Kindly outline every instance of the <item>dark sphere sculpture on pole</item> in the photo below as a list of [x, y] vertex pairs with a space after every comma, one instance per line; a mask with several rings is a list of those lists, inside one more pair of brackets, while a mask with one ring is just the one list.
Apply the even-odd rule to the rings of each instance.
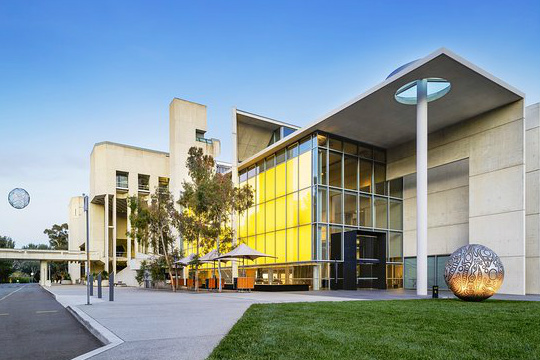
[[445, 280], [450, 290], [459, 298], [466, 301], [482, 301], [494, 295], [501, 285], [504, 279], [504, 267], [498, 255], [492, 250], [485, 246], [477, 244], [470, 244], [460, 248], [453, 253], [448, 260], [445, 266]]

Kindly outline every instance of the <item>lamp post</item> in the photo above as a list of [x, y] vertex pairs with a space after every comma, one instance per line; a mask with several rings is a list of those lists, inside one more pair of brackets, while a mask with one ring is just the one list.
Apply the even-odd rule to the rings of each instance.
[[427, 248], [428, 226], [427, 218], [428, 214], [428, 168], [427, 164], [428, 148], [428, 103], [444, 96], [450, 91], [451, 85], [447, 80], [439, 78], [426, 78], [413, 81], [403, 86], [396, 91], [395, 96], [396, 101], [403, 104], [410, 105], [416, 105], [416, 126], [417, 130], [416, 139], [416, 167], [417, 215], [417, 281], [416, 285], [417, 291], [417, 295], [423, 296], [427, 296]]
[[90, 265], [89, 242], [89, 211], [88, 196], [83, 193], [84, 204], [84, 208], [86, 223], [86, 260], [87, 258], [86, 265], [87, 288], [87, 305], [90, 305]]

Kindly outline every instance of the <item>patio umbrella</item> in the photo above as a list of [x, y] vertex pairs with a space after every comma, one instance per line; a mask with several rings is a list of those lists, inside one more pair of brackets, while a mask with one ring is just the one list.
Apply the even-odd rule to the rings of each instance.
[[255, 250], [244, 244], [240, 244], [240, 245], [231, 251], [218, 257], [217, 259], [222, 259], [227, 258], [229, 259], [234, 258], [243, 259], [243, 266], [245, 265], [244, 263], [245, 259], [254, 260], [261, 257], [268, 257], [275, 258], [274, 256], [268, 255]]
[[192, 254], [189, 255], [179, 260], [175, 261], [176, 264], [179, 264], [185, 266], [189, 265], [194, 259], [196, 255], [192, 253]]

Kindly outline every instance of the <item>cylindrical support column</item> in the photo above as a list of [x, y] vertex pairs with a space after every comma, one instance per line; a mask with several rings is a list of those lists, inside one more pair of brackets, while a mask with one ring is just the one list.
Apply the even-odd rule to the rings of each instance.
[[[233, 156], [231, 173], [234, 186], [239, 186], [238, 169], [238, 157], [237, 124], [237, 109], [233, 107], [231, 116], [232, 122], [232, 136]], [[237, 228], [238, 214], [234, 211], [231, 216], [232, 241], [232, 245], [235, 246], [237, 245]], [[233, 279], [238, 277], [238, 266], [237, 261], [233, 260], [231, 265], [232, 267], [232, 277]]]
[[117, 215], [116, 196], [112, 194], [112, 242], [113, 260], [113, 264], [111, 272], [116, 273], [117, 257]]
[[109, 195], [107, 194], [105, 195], [104, 206], [104, 241], [105, 247], [104, 245], [105, 261], [105, 270], [109, 273], [110, 273], [109, 264], [109, 246], [110, 248], [109, 239]]
[[[130, 265], [130, 261], [132, 257], [131, 255], [132, 251], [132, 240], [130, 236], [127, 236], [127, 254], [128, 268]], [[131, 210], [129, 206], [127, 206], [127, 219], [126, 223], [127, 231], [129, 234], [131, 231], [131, 224], [130, 220]]]
[[48, 271], [48, 265], [47, 261], [42, 261], [44, 260], [40, 261], [40, 285], [42, 286], [46, 286], [47, 277]]
[[417, 147], [416, 151], [417, 169], [417, 266], [417, 295], [423, 296], [427, 295], [427, 248], [428, 226], [427, 220], [428, 214], [428, 175], [427, 171], [428, 143], [428, 113], [427, 90], [427, 79], [417, 80]]

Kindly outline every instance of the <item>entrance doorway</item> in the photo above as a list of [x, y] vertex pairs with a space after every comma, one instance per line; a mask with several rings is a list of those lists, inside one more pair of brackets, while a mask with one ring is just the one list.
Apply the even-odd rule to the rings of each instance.
[[338, 233], [332, 234], [331, 243], [331, 260], [335, 261], [331, 268], [331, 289], [339, 289], [354, 290], [358, 288], [367, 288], [386, 289], [386, 233], [360, 230], [353, 230], [342, 234]]

